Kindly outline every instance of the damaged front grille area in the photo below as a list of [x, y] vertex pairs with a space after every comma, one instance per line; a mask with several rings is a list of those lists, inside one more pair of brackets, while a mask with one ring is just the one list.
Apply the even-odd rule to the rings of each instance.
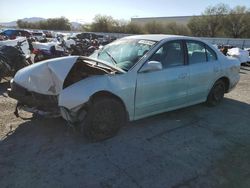
[[34, 92], [29, 91], [25, 88], [12, 81], [11, 84], [11, 88], [8, 89], [8, 95], [12, 98], [16, 99], [18, 102], [20, 104], [27, 107], [42, 111], [47, 112], [55, 112], [59, 111], [58, 105], [58, 101], [57, 96], [51, 95], [47, 95], [41, 94]]

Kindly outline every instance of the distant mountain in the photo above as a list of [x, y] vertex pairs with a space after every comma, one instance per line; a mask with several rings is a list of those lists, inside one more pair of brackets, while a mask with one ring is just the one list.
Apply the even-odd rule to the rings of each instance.
[[33, 17], [29, 18], [24, 18], [20, 20], [33, 23], [34, 22], [38, 22], [43, 20], [47, 20], [45, 18], [37, 17]]
[[[37, 17], [33, 17], [29, 18], [25, 18], [21, 19], [23, 21], [30, 22], [35, 23], [33, 22], [38, 22], [43, 20], [47, 20], [45, 18]], [[13, 21], [11, 22], [4, 22], [0, 23], [0, 25], [4, 26], [5, 27], [16, 27], [17, 25], [17, 21]], [[70, 22], [70, 23], [72, 26], [72, 28], [76, 29], [80, 29], [82, 24], [78, 22]]]
[[4, 22], [0, 23], [1, 26], [8, 27], [16, 27], [17, 25], [16, 21], [11, 21], [13, 22]]
[[81, 28], [82, 24], [77, 22], [70, 22], [72, 29], [76, 29], [76, 30]]
[[[47, 20], [44, 18], [36, 17], [33, 17], [29, 18], [25, 18], [21, 19], [22, 21], [31, 22], [36, 22], [44, 20]], [[7, 27], [16, 27], [17, 25], [17, 21], [14, 21], [10, 22], [4, 22], [0, 23], [0, 25]]]

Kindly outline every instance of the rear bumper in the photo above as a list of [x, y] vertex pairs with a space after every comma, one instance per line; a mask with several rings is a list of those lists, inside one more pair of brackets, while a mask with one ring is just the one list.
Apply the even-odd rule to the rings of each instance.
[[17, 100], [19, 105], [20, 106], [26, 111], [43, 114], [60, 114], [60, 111], [58, 105], [58, 101], [57, 96], [51, 95], [47, 95], [41, 94], [34, 92], [29, 91], [25, 88], [19, 85], [12, 80], [11, 83], [11, 88], [8, 88], [7, 93], [8, 91], [8, 96], [12, 98]]

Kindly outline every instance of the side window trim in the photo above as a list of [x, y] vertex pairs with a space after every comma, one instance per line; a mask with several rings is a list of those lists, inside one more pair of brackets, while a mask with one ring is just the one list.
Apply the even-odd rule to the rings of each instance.
[[207, 49], [207, 45], [205, 43], [204, 45], [206, 57], [206, 62], [208, 62], [208, 56]]
[[184, 56], [184, 60], [186, 61], [184, 61], [185, 65], [189, 65], [188, 51], [187, 46], [187, 40], [184, 40], [182, 41], [183, 43]]
[[[208, 56], [207, 53], [208, 50], [212, 52], [212, 56], [213, 54], [215, 56], [215, 60], [218, 60], [218, 57], [216, 52], [210, 47], [206, 44], [205, 49], [206, 47], [206, 56]], [[207, 60], [208, 62], [208, 59]]]

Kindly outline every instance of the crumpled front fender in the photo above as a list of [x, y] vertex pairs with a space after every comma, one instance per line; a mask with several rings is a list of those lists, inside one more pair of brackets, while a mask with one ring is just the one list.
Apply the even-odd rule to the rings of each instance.
[[83, 80], [80, 81], [66, 88], [60, 93], [58, 102], [59, 106], [62, 106], [70, 110], [82, 104], [86, 103], [93, 94], [99, 91], [104, 91], [111, 90], [110, 86], [108, 82], [108, 76], [106, 75], [102, 75], [98, 76], [92, 76]]
[[119, 98], [123, 101], [128, 112], [130, 117], [134, 116], [133, 115], [134, 107], [134, 101], [135, 83], [128, 80], [126, 75], [98, 75], [89, 77], [74, 84], [64, 89], [60, 94], [58, 99], [58, 103], [59, 107], [63, 107], [72, 112], [72, 111], [79, 110], [79, 108], [89, 101], [90, 97], [96, 93], [102, 91], [109, 92], [113, 94]]

